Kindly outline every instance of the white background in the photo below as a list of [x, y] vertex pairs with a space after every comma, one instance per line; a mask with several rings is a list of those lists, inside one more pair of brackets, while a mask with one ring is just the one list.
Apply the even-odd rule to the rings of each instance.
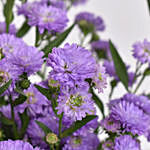
[[[101, 16], [104, 20], [106, 25], [106, 31], [102, 33], [100, 33], [101, 38], [104, 39], [110, 39], [114, 42], [118, 49], [120, 54], [125, 62], [132, 66], [132, 70], [135, 65], [135, 61], [132, 56], [132, 45], [135, 41], [140, 40], [144, 40], [142, 39], [146, 38], [150, 40], [150, 18], [149, 14], [146, 0], [89, 0], [89, 1], [86, 5], [78, 7], [72, 8], [69, 12], [69, 17], [71, 22], [73, 22], [75, 14], [76, 14], [81, 11], [89, 11]], [[79, 40], [78, 34], [75, 32], [78, 32], [76, 28], [71, 34], [67, 40], [66, 41], [71, 43], [78, 42]], [[29, 35], [25, 37], [25, 41], [29, 44], [32, 45], [34, 42], [34, 30], [32, 30]], [[125, 91], [122, 85], [121, 84], [118, 90], [117, 88], [113, 97], [120, 97]], [[108, 94], [110, 91], [109, 87], [108, 87], [103, 94], [100, 95], [100, 96], [106, 104], [108, 102]], [[150, 144], [146, 143], [146, 139], [142, 138], [142, 149], [145, 150], [150, 150]], [[148, 79], [147, 79], [139, 91], [139, 92], [144, 90], [145, 89], [150, 92], [148, 81]], [[15, 19], [15, 23], [17, 27], [19, 27], [24, 19], [22, 17], [18, 17], [18, 19]], [[2, 8], [0, 3], [0, 21], [3, 21], [2, 12]]]

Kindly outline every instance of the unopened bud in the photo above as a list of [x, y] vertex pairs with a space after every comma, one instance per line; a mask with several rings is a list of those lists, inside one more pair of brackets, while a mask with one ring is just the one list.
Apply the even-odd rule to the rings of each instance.
[[58, 142], [58, 138], [56, 134], [52, 133], [48, 133], [46, 137], [46, 141], [50, 144], [56, 144]]

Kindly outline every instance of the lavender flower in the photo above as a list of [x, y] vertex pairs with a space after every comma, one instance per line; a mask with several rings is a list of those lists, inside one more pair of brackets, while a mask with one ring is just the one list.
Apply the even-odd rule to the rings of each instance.
[[95, 76], [96, 70], [96, 62], [94, 58], [91, 53], [87, 50], [83, 48], [76, 45], [77, 44], [73, 44], [71, 45], [67, 44], [63, 47], [65, 48], [53, 48], [52, 52], [53, 53], [49, 54], [48, 65], [52, 67], [53, 70], [50, 73], [50, 77], [55, 80], [58, 81], [61, 85], [66, 86], [73, 87], [82, 85], [82, 84], [86, 78], [91, 78]]
[[63, 92], [58, 98], [58, 104], [57, 111], [58, 109], [58, 114], [62, 114], [60, 113], [64, 112], [64, 116], [70, 117], [73, 121], [80, 120], [82, 120], [82, 118], [86, 117], [87, 114], [95, 114], [95, 110], [93, 101], [91, 99], [91, 94], [89, 94], [86, 90], [85, 92], [85, 87], [81, 87], [83, 88], [73, 89], [70, 92], [64, 91]]
[[24, 142], [20, 140], [12, 141], [13, 140], [10, 140], [6, 141], [0, 141], [0, 150], [9, 150], [7, 149], [16, 150], [40, 150], [38, 147], [34, 148], [33, 149], [32, 145], [26, 142]]
[[50, 101], [47, 100], [45, 96], [40, 93], [34, 86], [35, 85], [30, 85], [30, 87], [26, 90], [24, 90], [24, 92], [27, 97], [26, 103], [25, 101], [23, 104], [17, 106], [16, 109], [21, 113], [23, 113], [25, 109], [25, 108], [29, 108], [28, 109], [30, 116], [36, 116], [38, 113], [39, 115], [43, 113], [43, 111], [42, 107], [47, 106], [51, 105], [50, 104]]
[[98, 92], [100, 92], [98, 93], [103, 92], [103, 89], [106, 88], [107, 82], [107, 76], [105, 72], [105, 68], [103, 66], [97, 65], [97, 69], [95, 77], [94, 75], [92, 82], [93, 80], [94, 86], [97, 90], [98, 88]]
[[98, 57], [102, 57], [102, 53], [106, 59], [112, 60], [112, 56], [111, 55], [109, 46], [109, 42], [104, 40], [98, 40], [100, 41], [95, 41], [91, 43], [92, 51], [92, 52], [96, 52], [98, 56]]
[[66, 143], [63, 148], [63, 150], [97, 150], [97, 149], [99, 142], [98, 137], [93, 133], [88, 133], [88, 136], [73, 136], [67, 139]]
[[141, 109], [133, 103], [131, 102], [126, 101], [126, 99], [124, 98], [120, 99], [118, 99], [111, 101], [109, 105], [110, 107], [110, 115], [113, 119], [114, 120], [119, 121], [124, 131], [131, 132], [131, 133], [140, 135], [142, 134], [146, 134], [146, 133], [149, 129], [149, 125], [150, 121], [149, 116]]
[[115, 139], [115, 143], [114, 150], [140, 150], [140, 146], [139, 142], [135, 139], [134, 139], [129, 135], [124, 135], [122, 136], [121, 136]]
[[114, 143], [112, 141], [108, 140], [106, 141], [102, 144], [102, 150], [113, 150], [114, 146]]
[[66, 25], [68, 21], [67, 14], [66, 16], [66, 11], [59, 8], [53, 7], [54, 6], [41, 5], [37, 5], [37, 7], [35, 6], [32, 11], [29, 12], [28, 17], [28, 24], [31, 26], [37, 26], [39, 30], [39, 31], [41, 34], [43, 33], [45, 29], [49, 31], [50, 32], [62, 32], [66, 26]]
[[80, 30], [84, 30], [86, 29], [85, 33], [86, 32], [99, 31], [104, 31], [105, 27], [103, 19], [100, 17], [95, 17], [94, 14], [87, 12], [83, 12], [79, 13], [76, 17], [76, 22], [80, 25], [78, 26], [82, 29]]
[[147, 63], [147, 61], [150, 65], [150, 42], [149, 41], [145, 39], [143, 42], [136, 42], [133, 46], [133, 55], [137, 60], [138, 58], [138, 61], [142, 63], [143, 65], [143, 63]]
[[[5, 33], [6, 33], [6, 23], [4, 22], [0, 22], [0, 34]], [[11, 24], [9, 26], [9, 34], [14, 34], [15, 36], [16, 32], [16, 29], [15, 25]]]
[[106, 118], [102, 120], [100, 124], [101, 124], [102, 127], [108, 131], [113, 132], [118, 132], [120, 130], [121, 126], [120, 122], [118, 121], [116, 121], [109, 117], [106, 117]]

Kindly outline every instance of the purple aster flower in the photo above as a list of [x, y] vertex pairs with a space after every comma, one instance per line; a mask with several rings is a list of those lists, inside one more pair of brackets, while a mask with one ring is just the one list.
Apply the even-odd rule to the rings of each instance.
[[29, 14], [28, 15], [28, 24], [31, 26], [37, 26], [39, 30], [39, 31], [41, 34], [43, 33], [45, 29], [49, 31], [50, 32], [62, 32], [66, 26], [66, 25], [68, 21], [67, 15], [65, 10], [62, 10], [62, 9], [51, 6], [43, 5], [37, 5], [37, 7], [34, 7], [32, 11], [31, 10]]
[[97, 135], [96, 135], [93, 133], [88, 133], [88, 136], [73, 136], [68, 138], [65, 145], [64, 144], [63, 150], [97, 150], [98, 144], [99, 146], [99, 141]]
[[107, 74], [105, 72], [105, 68], [103, 66], [97, 65], [97, 66], [96, 70], [97, 68], [96, 74], [93, 78], [92, 80], [94, 84], [94, 86], [97, 90], [98, 88], [98, 92], [100, 92], [98, 93], [103, 92], [103, 89], [106, 88], [107, 82]]
[[133, 55], [137, 60], [138, 58], [138, 62], [139, 60], [143, 65], [143, 63], [147, 63], [147, 61], [150, 65], [150, 42], [145, 39], [143, 42], [136, 42], [133, 46]]
[[[4, 22], [0, 22], [0, 34], [5, 33], [6, 33], [6, 23]], [[9, 26], [9, 34], [14, 34], [15, 36], [16, 32], [16, 29], [15, 25], [11, 24]]]
[[0, 150], [9, 150], [7, 149], [16, 150], [41, 150], [37, 147], [35, 148], [34, 149], [32, 145], [26, 142], [24, 142], [20, 140], [12, 141], [13, 140], [10, 140], [6, 141], [0, 141]]
[[140, 146], [139, 142], [135, 139], [134, 139], [129, 135], [125, 135], [121, 136], [115, 139], [115, 143], [114, 150], [140, 150], [141, 149]]
[[100, 125], [105, 129], [108, 131], [113, 132], [118, 132], [120, 130], [121, 126], [119, 121], [116, 121], [109, 117], [107, 117], [101, 121]]
[[[25, 45], [26, 46], [22, 46], [18, 51], [14, 51], [7, 60], [10, 64], [11, 68], [12, 66], [12, 71], [11, 69], [12, 73], [13, 71], [21, 74], [25, 72], [28, 76], [35, 73], [41, 69], [43, 62], [42, 55], [43, 57], [43, 52], [39, 51], [38, 50], [37, 48]], [[13, 68], [14, 66], [15, 68], [14, 70]]]
[[111, 55], [109, 46], [109, 42], [104, 40], [98, 40], [100, 41], [95, 41], [91, 43], [92, 51], [92, 52], [96, 52], [99, 57], [103, 57], [101, 56], [103, 51], [104, 54], [103, 53], [104, 56], [104, 57], [108, 58], [106, 59], [112, 60], [112, 56]]
[[132, 102], [128, 102], [124, 97], [122, 99], [118, 99], [111, 101], [109, 105], [110, 109], [110, 115], [113, 119], [114, 120], [119, 121], [124, 131], [131, 132], [131, 133], [140, 135], [144, 134], [149, 130], [149, 126], [150, 120], [149, 116], [141, 109], [133, 103]]
[[86, 117], [87, 114], [95, 114], [95, 109], [94, 104], [91, 98], [91, 94], [86, 91], [84, 86], [83, 88], [73, 89], [68, 92], [69, 91], [63, 91], [63, 92], [58, 98], [58, 104], [57, 111], [58, 109], [58, 114], [62, 114], [60, 113], [64, 112], [64, 116], [70, 117], [73, 121], [80, 120], [82, 120], [82, 118]]
[[28, 109], [30, 116], [36, 116], [38, 113], [39, 115], [43, 113], [43, 108], [41, 107], [48, 106], [50, 105], [50, 101], [47, 100], [45, 96], [40, 93], [34, 86], [35, 85], [30, 85], [30, 87], [26, 90], [24, 90], [24, 92], [27, 97], [26, 103], [25, 101], [23, 104], [17, 106], [16, 109], [21, 113], [23, 113], [25, 109], [25, 108], [29, 108]]
[[96, 30], [97, 31], [104, 31], [105, 27], [103, 19], [100, 17], [95, 17], [94, 14], [87, 12], [83, 12], [79, 13], [76, 17], [76, 22], [79, 24], [80, 28], [88, 27], [86, 28], [90, 31]]
[[55, 80], [60, 82], [61, 85], [72, 87], [74, 88], [76, 85], [80, 86], [86, 78], [93, 78], [96, 72], [96, 62], [94, 58], [91, 53], [87, 50], [81, 47], [76, 45], [77, 44], [73, 44], [71, 45], [67, 44], [63, 47], [65, 48], [53, 48], [52, 52], [53, 53], [49, 54], [48, 65], [52, 67], [53, 70], [50, 73], [50, 77]]

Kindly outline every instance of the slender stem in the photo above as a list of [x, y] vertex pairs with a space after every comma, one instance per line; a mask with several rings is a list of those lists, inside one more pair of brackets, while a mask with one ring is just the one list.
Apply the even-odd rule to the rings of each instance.
[[61, 135], [62, 125], [63, 113], [60, 115], [59, 122], [59, 138], [61, 138]]
[[15, 139], [18, 139], [19, 138], [17, 128], [15, 121], [15, 116], [13, 103], [11, 95], [9, 98], [10, 98], [11, 112], [11, 116], [13, 123], [14, 121], [13, 126], [13, 131]]
[[139, 88], [144, 80], [146, 76], [144, 74], [143, 76], [139, 82], [134, 92], [132, 93], [136, 93]]

